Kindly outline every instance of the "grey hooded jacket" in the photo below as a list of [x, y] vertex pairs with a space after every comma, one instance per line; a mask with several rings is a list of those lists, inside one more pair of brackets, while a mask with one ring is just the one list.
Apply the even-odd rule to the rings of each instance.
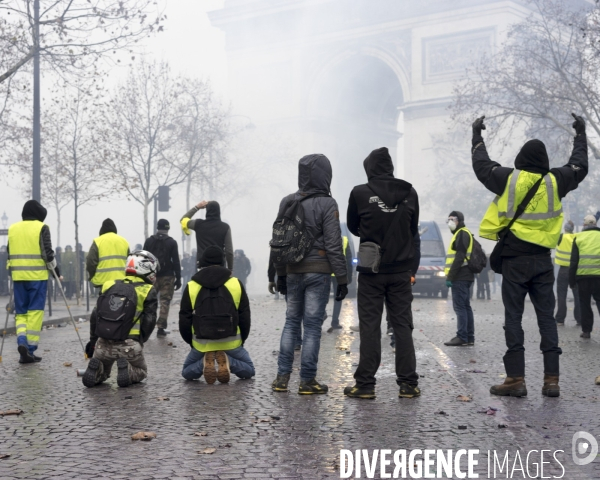
[[281, 201], [277, 218], [281, 219], [287, 207], [292, 201], [314, 193], [328, 195], [309, 198], [302, 202], [305, 214], [306, 227], [316, 239], [312, 249], [300, 263], [288, 265], [276, 265], [277, 275], [282, 276], [298, 273], [315, 273], [334, 274], [338, 284], [347, 284], [347, 272], [346, 261], [343, 251], [342, 235], [339, 220], [339, 212], [337, 202], [330, 196], [330, 187], [332, 176], [331, 165], [327, 157], [321, 154], [311, 154], [300, 159], [299, 164], [298, 184], [299, 190], [295, 193], [287, 196]]

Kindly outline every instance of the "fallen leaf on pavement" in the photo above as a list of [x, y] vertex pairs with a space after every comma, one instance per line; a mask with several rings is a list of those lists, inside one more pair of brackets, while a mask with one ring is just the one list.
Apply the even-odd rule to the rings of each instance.
[[9, 415], [19, 415], [25, 412], [19, 409], [11, 409], [13, 410], [0, 411], [0, 415], [2, 416]]
[[458, 395], [457, 398], [459, 401], [466, 402], [471, 402], [472, 400], [472, 396], [470, 395]]
[[72, 362], [65, 362], [64, 361], [63, 366], [67, 367], [71, 367], [72, 366]]
[[167, 346], [168, 345], [169, 346], [173, 346], [173, 342], [168, 342]]
[[157, 397], [157, 400], [160, 401], [168, 401], [171, 399], [168, 397]]
[[193, 435], [198, 436], [207, 436], [207, 433], [205, 432], [197, 432]]
[[0, 459], [3, 459], [8, 458], [12, 455], [10, 454], [0, 454]]
[[211, 454], [215, 452], [216, 452], [216, 448], [206, 448], [204, 449], [199, 451], [198, 453], [201, 454]]
[[152, 439], [157, 437], [156, 433], [154, 432], [139, 432], [131, 436], [132, 441], [133, 440], [140, 440], [149, 441]]
[[221, 448], [228, 448], [232, 447], [232, 445], [228, 443], [227, 444], [221, 445], [218, 446]]
[[475, 359], [470, 359], [469, 362], [472, 363], [477, 363]]

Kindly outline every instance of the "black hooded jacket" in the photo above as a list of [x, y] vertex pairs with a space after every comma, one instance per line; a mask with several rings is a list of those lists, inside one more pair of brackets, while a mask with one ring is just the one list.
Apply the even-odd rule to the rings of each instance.
[[290, 265], [276, 265], [277, 275], [284, 276], [288, 274], [313, 273], [319, 273], [334, 274], [339, 285], [347, 284], [347, 270], [345, 258], [343, 252], [343, 244], [337, 203], [330, 195], [330, 188], [332, 177], [332, 169], [329, 159], [323, 154], [310, 154], [301, 158], [298, 167], [298, 191], [283, 198], [278, 211], [277, 220], [281, 219], [292, 201], [301, 199], [307, 195], [316, 194], [316, 196], [307, 199], [301, 203], [304, 210], [306, 227], [315, 239], [312, 249], [299, 263]]
[[[191, 279], [206, 288], [215, 289], [224, 285], [231, 277], [231, 271], [225, 267], [219, 266], [211, 266], [200, 269]], [[189, 293], [189, 287], [186, 286], [182, 296], [179, 314], [179, 328], [181, 336], [185, 342], [191, 345], [193, 336], [192, 331], [192, 320], [194, 308], [192, 305]], [[251, 316], [249, 300], [244, 285], [240, 281], [242, 292], [238, 310], [239, 320], [239, 326], [243, 344], [249, 335], [251, 324]]]
[[232, 272], [234, 263], [234, 255], [232, 241], [232, 236], [230, 226], [226, 223], [221, 221], [220, 204], [215, 201], [209, 201], [206, 207], [206, 219], [190, 219], [197, 213], [199, 209], [195, 206], [184, 215], [181, 220], [188, 218], [187, 229], [195, 231], [196, 242], [197, 246], [197, 256], [196, 261], [199, 261], [205, 249], [213, 244], [224, 250], [226, 263], [227, 266]]
[[[472, 161], [473, 169], [479, 181], [489, 190], [499, 196], [503, 194], [508, 182], [510, 174], [516, 169], [541, 174], [552, 173], [556, 178], [559, 199], [563, 198], [571, 191], [575, 190], [588, 174], [588, 162], [587, 139], [585, 132], [575, 137], [571, 156], [567, 164], [561, 167], [550, 169], [549, 161], [545, 145], [539, 140], [531, 140], [525, 143], [515, 159], [515, 168], [504, 167], [489, 158], [485, 144], [481, 135], [474, 135], [472, 139]], [[541, 254], [549, 254], [550, 249], [518, 239], [515, 235], [509, 232], [505, 244], [502, 256], [523, 256]]]
[[[470, 242], [470, 236], [466, 231], [462, 230], [458, 234], [452, 247], [456, 252], [456, 255], [447, 278], [450, 281], [474, 281], [474, 275], [467, 265], [462, 265], [466, 256]], [[459, 211], [453, 211], [448, 215], [457, 217], [459, 221], [455, 231], [466, 227], [464, 220], [464, 214]]]
[[[38, 202], [34, 200], [29, 200], [24, 205], [22, 212], [22, 221], [37, 221], [44, 222], [47, 215], [47, 210]], [[52, 245], [50, 230], [47, 225], [43, 225], [40, 234], [40, 249], [43, 260], [47, 263], [51, 263], [55, 258], [55, 254]], [[58, 265], [54, 269], [57, 275], [60, 276], [60, 273]], [[7, 244], [7, 252], [10, 253], [10, 245]]]
[[[413, 275], [417, 272], [420, 260], [420, 240], [418, 228], [419, 218], [419, 203], [417, 193], [410, 183], [393, 176], [393, 163], [387, 148], [383, 147], [372, 151], [363, 163], [369, 183], [354, 187], [350, 195], [347, 213], [347, 226], [353, 235], [360, 237], [360, 243], [373, 242], [381, 246], [388, 231], [391, 227], [391, 239], [386, 250], [382, 255], [379, 273], [397, 273], [410, 271]], [[401, 211], [396, 213], [398, 205]]]
[[163, 231], [159, 230], [156, 234], [149, 237], [145, 242], [143, 248], [156, 256], [160, 265], [160, 269], [157, 274], [157, 277], [175, 276], [176, 280], [181, 279], [181, 266], [180, 262], [177, 242], [173, 238], [169, 236], [167, 231]]

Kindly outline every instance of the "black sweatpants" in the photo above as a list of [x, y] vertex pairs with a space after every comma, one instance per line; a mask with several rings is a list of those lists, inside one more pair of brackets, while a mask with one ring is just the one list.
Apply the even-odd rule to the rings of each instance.
[[597, 305], [600, 313], [600, 277], [595, 277], [585, 278], [577, 277], [577, 283], [579, 295], [582, 331], [588, 333], [592, 332], [594, 320], [593, 316], [592, 299], [593, 298]]
[[375, 375], [381, 362], [381, 325], [384, 302], [386, 307], [388, 319], [394, 331], [396, 346], [395, 357], [397, 384], [404, 383], [414, 386], [418, 386], [418, 376], [416, 372], [416, 358], [412, 335], [413, 326], [411, 306], [413, 297], [410, 281], [410, 272], [391, 274], [371, 274], [359, 273], [358, 278], [358, 306], [360, 337], [360, 357], [359, 364], [354, 376], [357, 386], [365, 388], [374, 388], [376, 382]]
[[[560, 266], [558, 272], [556, 280], [557, 298], [557, 309], [555, 317], [557, 323], [564, 323], [567, 313], [567, 298], [569, 278], [569, 267], [564, 266]], [[577, 323], [581, 323], [580, 314], [579, 296], [577, 291], [577, 287], [573, 288], [574, 304], [574, 317]]]

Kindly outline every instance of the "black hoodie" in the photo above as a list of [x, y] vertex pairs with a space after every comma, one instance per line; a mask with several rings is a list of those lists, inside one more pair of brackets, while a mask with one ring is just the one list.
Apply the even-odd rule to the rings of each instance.
[[[215, 289], [224, 285], [231, 277], [231, 271], [225, 267], [219, 266], [211, 266], [200, 269], [191, 279], [206, 288]], [[181, 336], [185, 342], [191, 345], [193, 336], [192, 331], [192, 320], [194, 308], [191, 303], [188, 286], [186, 286], [182, 296], [179, 315], [179, 328]], [[241, 281], [242, 293], [238, 311], [240, 332], [243, 344], [249, 335], [251, 324], [251, 316], [249, 300], [244, 286]]]
[[[573, 149], [568, 163], [561, 167], [550, 169], [547, 152], [544, 144], [539, 140], [531, 140], [525, 143], [516, 158], [514, 163], [516, 169], [541, 174], [552, 173], [556, 179], [559, 199], [563, 198], [571, 191], [575, 190], [587, 175], [588, 169], [587, 137], [585, 133], [581, 133], [574, 138]], [[479, 181], [489, 190], [499, 196], [503, 195], [510, 175], [515, 169], [501, 166], [498, 162], [490, 160], [482, 135], [474, 135], [472, 139], [472, 163], [473, 169]], [[524, 256], [550, 253], [550, 249], [518, 239], [515, 235], [510, 231], [506, 238], [504, 249], [502, 253], [503, 256]]]
[[[44, 222], [47, 215], [47, 209], [35, 200], [29, 200], [24, 205], [22, 212], [22, 221], [37, 221]], [[40, 235], [40, 246], [42, 258], [46, 263], [50, 263], [56, 258], [52, 246], [50, 231], [48, 226], [44, 225], [41, 230]], [[58, 265], [55, 269], [55, 271], [59, 277], [60, 275]], [[10, 252], [10, 248], [7, 244], [7, 252]]]
[[99, 233], [99, 235], [103, 235], [107, 233], [113, 233], [117, 234], [117, 228], [113, 220], [109, 218], [108, 218], [103, 221]]
[[[354, 187], [350, 195], [347, 213], [347, 226], [352, 234], [359, 237], [361, 243], [369, 241], [381, 246], [389, 228], [394, 229], [389, 233], [392, 237], [387, 250], [383, 253], [379, 273], [397, 273], [409, 271], [414, 275], [418, 269], [420, 258], [420, 239], [418, 231], [419, 215], [419, 203], [417, 193], [410, 183], [393, 177], [393, 163], [387, 148], [383, 147], [372, 151], [363, 163], [369, 183]], [[396, 215], [397, 205], [402, 209]]]
[[194, 215], [199, 209], [195, 206], [184, 215], [181, 220], [185, 218], [190, 219], [187, 223], [187, 229], [195, 231], [197, 250], [197, 254], [196, 263], [200, 260], [205, 249], [213, 244], [224, 250], [226, 263], [229, 270], [233, 270], [234, 259], [231, 230], [229, 225], [221, 220], [220, 204], [215, 201], [209, 201], [206, 207], [206, 219], [191, 219]]

